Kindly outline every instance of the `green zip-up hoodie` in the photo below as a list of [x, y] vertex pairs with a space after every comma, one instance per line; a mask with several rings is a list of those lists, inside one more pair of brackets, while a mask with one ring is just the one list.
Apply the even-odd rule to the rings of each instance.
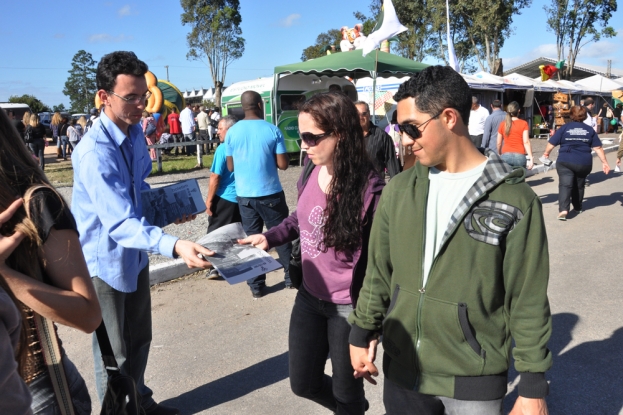
[[549, 264], [547, 241], [540, 200], [524, 180], [523, 168], [513, 170], [494, 153], [487, 150], [488, 161], [482, 174], [457, 207], [445, 232], [439, 252], [432, 265], [426, 286], [422, 287], [429, 169], [419, 164], [394, 178], [383, 191], [372, 227], [367, 271], [356, 308], [348, 319], [353, 325], [349, 343], [365, 348], [371, 336], [382, 331], [384, 348], [383, 371], [387, 378], [404, 387], [426, 394], [465, 400], [490, 400], [502, 398], [507, 391], [507, 372], [511, 356], [511, 338], [516, 342], [512, 352], [516, 370], [521, 373], [519, 395], [530, 398], [547, 396], [548, 386], [543, 373], [552, 366], [552, 357], [546, 345], [551, 333], [551, 317], [547, 295]]

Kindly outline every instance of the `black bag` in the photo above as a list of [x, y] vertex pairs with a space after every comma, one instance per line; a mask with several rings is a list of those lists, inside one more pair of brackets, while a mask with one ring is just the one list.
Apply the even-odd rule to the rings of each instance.
[[134, 379], [130, 376], [121, 374], [120, 370], [118, 366], [109, 340], [104, 322], [102, 322], [96, 331], [96, 333], [102, 357], [108, 376], [107, 389], [102, 404], [101, 415], [145, 415], [145, 412], [141, 406], [141, 397], [137, 389]]
[[[299, 289], [302, 284], [303, 279], [300, 238], [298, 238], [292, 242], [292, 248], [289, 266], [289, 275], [291, 283], [294, 288]], [[306, 162], [303, 169], [302, 176], [302, 184], [305, 185], [315, 166], [310, 160], [306, 158]]]
[[219, 121], [212, 119], [210, 119], [209, 123], [211, 127], [217, 129], [218, 127], [218, 125]]
[[28, 126], [25, 131], [24, 134], [24, 142], [28, 144], [32, 143], [34, 140], [34, 133], [33, 128], [32, 126]]

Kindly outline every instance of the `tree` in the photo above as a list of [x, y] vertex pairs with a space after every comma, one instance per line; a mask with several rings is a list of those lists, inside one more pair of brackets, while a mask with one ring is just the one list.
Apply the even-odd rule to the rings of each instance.
[[79, 50], [74, 56], [72, 60], [72, 69], [68, 71], [69, 75], [62, 93], [69, 97], [72, 111], [77, 112], [82, 112], [87, 113], [94, 104], [94, 98], [97, 90], [95, 78], [96, 72], [96, 63], [93, 59], [91, 54], [83, 50]]
[[54, 105], [52, 109], [52, 112], [66, 112], [67, 110], [64, 106], [64, 104], [62, 103], [58, 105]]
[[207, 58], [208, 64], [215, 89], [214, 101], [220, 107], [222, 90], [226, 77], [227, 67], [234, 61], [240, 58], [244, 54], [245, 43], [240, 26], [242, 20], [239, 10], [239, 0], [181, 0], [181, 5], [185, 12], [181, 16], [182, 25], [190, 25], [191, 31], [187, 36], [187, 41], [189, 48], [187, 59], [194, 59], [199, 60], [203, 57]]
[[49, 107], [42, 102], [33, 95], [25, 94], [21, 96], [10, 96], [7, 102], [14, 103], [21, 103], [26, 104], [29, 106], [33, 113], [45, 112], [50, 110]]
[[617, 11], [617, 0], [594, 0], [590, 1], [584, 0], [551, 0], [550, 6], [544, 6], [547, 16], [548, 29], [556, 34], [558, 61], [565, 60], [564, 49], [568, 48], [566, 59], [567, 65], [562, 74], [563, 78], [570, 80], [577, 56], [582, 47], [591, 42], [599, 41], [602, 36], [607, 38], [616, 36], [614, 29], [607, 25], [613, 13]]
[[513, 16], [520, 13], [521, 9], [531, 5], [531, 0], [456, 0], [451, 3], [451, 13], [458, 18], [459, 22], [465, 29], [467, 37], [472, 46], [474, 54], [481, 69], [493, 73], [499, 58], [499, 53], [505, 41], [512, 33]]
[[301, 61], [318, 58], [326, 55], [326, 48], [329, 46], [335, 46], [335, 52], [340, 52], [339, 44], [342, 39], [342, 34], [340, 29], [331, 29], [326, 32], [319, 34], [314, 45], [309, 46], [303, 50], [301, 57]]

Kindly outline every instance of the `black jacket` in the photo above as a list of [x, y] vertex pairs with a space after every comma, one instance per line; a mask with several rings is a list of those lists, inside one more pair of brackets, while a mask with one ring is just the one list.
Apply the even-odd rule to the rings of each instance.
[[366, 149], [371, 160], [375, 168], [383, 178], [385, 169], [387, 170], [391, 178], [400, 172], [400, 166], [395, 151], [393, 142], [390, 136], [374, 124], [370, 123], [369, 135], [365, 137], [366, 143]]

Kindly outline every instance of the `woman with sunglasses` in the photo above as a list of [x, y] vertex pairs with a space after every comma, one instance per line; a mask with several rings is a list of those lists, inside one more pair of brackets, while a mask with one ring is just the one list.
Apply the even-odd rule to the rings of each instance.
[[[315, 166], [304, 183], [302, 175], [297, 184], [298, 194], [297, 210], [279, 225], [264, 234], [253, 235], [241, 241], [265, 250], [300, 238], [303, 281], [296, 298], [291, 317], [289, 333], [289, 371], [291, 387], [296, 395], [309, 399], [339, 414], [363, 414], [367, 408], [362, 379], [355, 379], [350, 361], [348, 338], [351, 327], [347, 319], [357, 300], [367, 266], [367, 248], [371, 224], [384, 182], [375, 171], [367, 155], [357, 110], [349, 98], [339, 93], [316, 94], [299, 109], [299, 129], [303, 147], [309, 157], [303, 171]], [[324, 375], [327, 354], [331, 357], [333, 376]]]

